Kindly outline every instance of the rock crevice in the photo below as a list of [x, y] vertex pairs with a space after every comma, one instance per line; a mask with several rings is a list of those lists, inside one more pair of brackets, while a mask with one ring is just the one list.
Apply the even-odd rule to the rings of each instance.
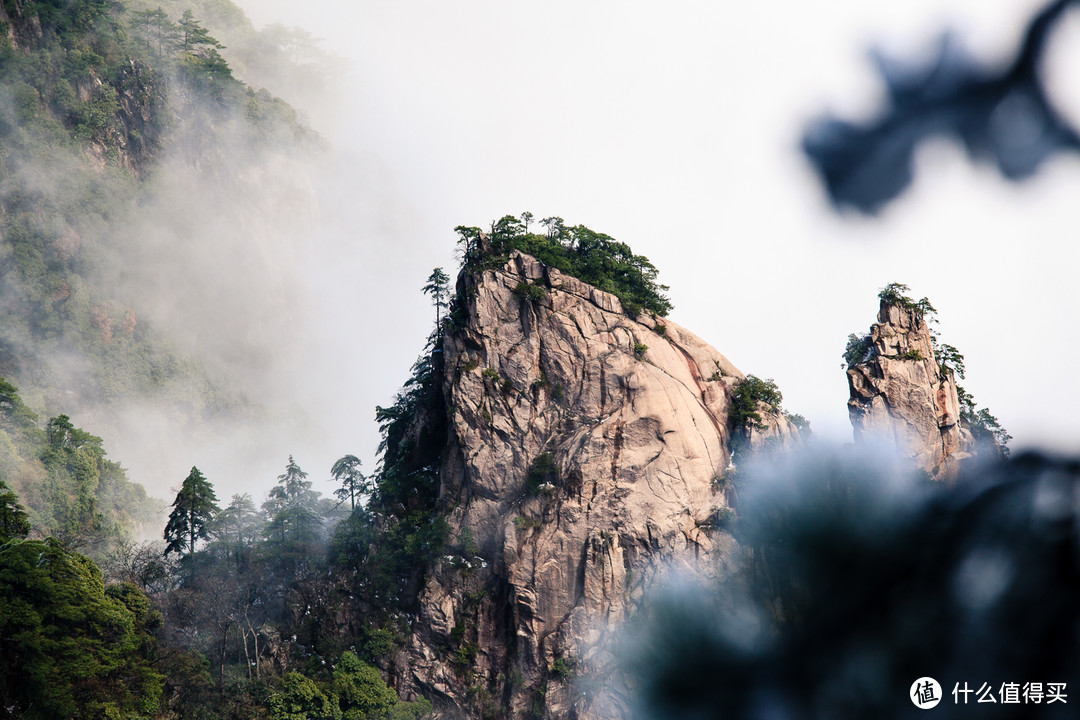
[[848, 408], [856, 442], [871, 440], [890, 444], [937, 480], [954, 478], [960, 462], [971, 456], [974, 443], [970, 432], [961, 426], [959, 401], [953, 370], [937, 365], [929, 326], [923, 314], [916, 308], [882, 300], [876, 322], [870, 328], [869, 339], [871, 350], [863, 361], [850, 365], [847, 370], [850, 395]]
[[[428, 573], [406, 658], [406, 685], [436, 700], [438, 718], [479, 718], [485, 715], [479, 697], [496, 698], [506, 718], [527, 712], [550, 718], [621, 718], [622, 711], [585, 695], [567, 676], [567, 668], [607, 683], [614, 661], [604, 641], [666, 567], [709, 567], [708, 560], [737, 550], [733, 537], [719, 530], [707, 530], [727, 499], [713, 481], [727, 470], [731, 456], [730, 400], [744, 375], [716, 350], [676, 324], [644, 315], [628, 318], [619, 299], [515, 251], [504, 266], [464, 278], [458, 290], [466, 299], [467, 321], [443, 339], [444, 393], [451, 412], [441, 475], [441, 503], [454, 536], [468, 529], [489, 566], [464, 570], [441, 566]], [[760, 438], [792, 442], [799, 434], [780, 413], [762, 410], [767, 429]], [[476, 637], [481, 650], [457, 665], [447, 661], [464, 638]], [[529, 470], [544, 455], [556, 468], [538, 487]], [[521, 292], [521, 284], [544, 287], [543, 294]]]

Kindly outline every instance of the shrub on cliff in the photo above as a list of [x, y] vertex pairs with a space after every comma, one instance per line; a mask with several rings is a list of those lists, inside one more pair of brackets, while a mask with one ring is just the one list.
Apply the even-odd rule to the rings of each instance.
[[916, 301], [906, 295], [910, 290], [908, 285], [900, 283], [890, 283], [878, 293], [878, 297], [883, 303], [900, 307], [904, 309], [913, 310], [922, 317], [934, 314], [936, 310], [926, 296]]
[[[567, 227], [561, 218], [553, 217], [541, 221], [548, 231], [543, 234], [529, 232], [526, 223], [511, 215], [506, 215], [491, 225], [490, 234], [485, 234], [478, 227], [459, 226], [455, 229], [458, 234], [463, 267], [468, 270], [498, 267], [505, 263], [511, 250], [518, 250], [535, 257], [543, 263], [618, 297], [628, 314], [634, 315], [643, 310], [665, 317], [673, 308], [666, 294], [668, 286], [657, 283], [658, 271], [646, 257], [634, 254], [630, 247], [602, 233], [598, 233], [582, 225]], [[521, 217], [532, 219], [530, 212]]]
[[763, 380], [751, 374], [747, 376], [734, 390], [729, 411], [729, 420], [735, 428], [745, 432], [751, 429], [763, 430], [766, 426], [759, 412], [760, 405], [764, 404], [774, 412], [779, 411], [782, 401], [782, 394], [774, 380], [770, 379]]

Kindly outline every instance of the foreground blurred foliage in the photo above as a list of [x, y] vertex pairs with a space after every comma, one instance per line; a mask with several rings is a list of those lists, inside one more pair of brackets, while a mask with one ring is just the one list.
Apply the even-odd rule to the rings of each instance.
[[[641, 684], [635, 716], [652, 720], [712, 718], [908, 718], [920, 712], [909, 696], [914, 680], [928, 675], [941, 683], [945, 695], [934, 717], [1062, 718], [1075, 716], [1072, 702], [1000, 702], [1003, 686], [1066, 683], [1066, 695], [1080, 683], [1080, 518], [1075, 500], [1080, 489], [1080, 461], [1027, 454], [966, 470], [953, 486], [918, 478], [884, 454], [846, 452], [779, 458], [745, 471], [743, 500], [734, 532], [748, 554], [744, 571], [719, 585], [679, 584], [657, 597], [638, 623], [628, 665]], [[976, 705], [976, 698], [953, 700], [955, 686], [990, 689], [996, 700]]]
[[959, 140], [972, 160], [993, 165], [1009, 181], [1029, 180], [1054, 155], [1080, 151], [1080, 135], [1052, 100], [1043, 62], [1048, 43], [1075, 0], [1053, 0], [1031, 19], [1013, 57], [995, 66], [978, 62], [952, 33], [943, 34], [937, 56], [928, 62], [897, 61], [875, 51], [874, 58], [884, 85], [884, 107], [871, 121], [853, 122], [826, 115], [808, 126], [802, 148], [821, 177], [833, 206], [839, 210], [851, 208], [867, 214], [877, 214], [913, 182], [916, 150], [926, 140], [936, 136]]

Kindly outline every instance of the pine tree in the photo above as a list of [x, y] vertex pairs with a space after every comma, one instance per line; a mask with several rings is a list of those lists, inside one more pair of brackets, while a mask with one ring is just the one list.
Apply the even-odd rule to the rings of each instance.
[[190, 472], [177, 495], [163, 535], [168, 544], [164, 552], [167, 556], [170, 552], [194, 554], [196, 540], [209, 538], [209, 529], [214, 517], [221, 510], [216, 504], [217, 499], [212, 486], [195, 466]]
[[249, 493], [233, 495], [229, 505], [215, 516], [213, 534], [221, 544], [227, 554], [231, 554], [235, 559], [238, 567], [243, 567], [249, 554], [250, 548], [260, 534], [263, 518]]
[[4, 482], [0, 479], [0, 543], [13, 539], [23, 539], [29, 534], [31, 527], [27, 514], [19, 503], [16, 493], [8, 488]]
[[208, 32], [194, 16], [190, 10], [185, 10], [179, 22], [178, 44], [181, 52], [181, 60], [187, 69], [197, 75], [205, 71], [213, 76], [224, 77], [231, 77], [231, 71], [227, 62], [219, 52], [224, 46]]
[[131, 25], [136, 35], [143, 40], [148, 51], [154, 51], [159, 57], [173, 50], [180, 36], [180, 28], [170, 20], [163, 9], [135, 11], [132, 15], [132, 21]]
[[268, 500], [262, 505], [270, 520], [263, 533], [271, 540], [280, 540], [283, 545], [293, 542], [303, 542], [314, 538], [321, 523], [317, 510], [320, 493], [311, 489], [312, 482], [307, 480], [308, 474], [301, 469], [290, 454], [285, 473], [278, 477], [278, 484], [269, 491]]
[[433, 304], [435, 305], [436, 310], [437, 328], [441, 321], [441, 310], [446, 308], [450, 295], [449, 282], [450, 278], [443, 269], [436, 267], [432, 272], [427, 279], [426, 283], [422, 290], [424, 294], [431, 296]]
[[346, 499], [350, 500], [350, 509], [355, 510], [357, 501], [362, 495], [370, 493], [372, 488], [371, 483], [360, 470], [361, 460], [352, 454], [344, 456], [335, 462], [331, 470], [332, 477], [342, 485], [334, 493], [343, 503]]

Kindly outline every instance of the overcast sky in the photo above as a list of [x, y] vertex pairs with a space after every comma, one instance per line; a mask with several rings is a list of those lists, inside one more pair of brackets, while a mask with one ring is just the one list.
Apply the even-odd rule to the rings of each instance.
[[[725, 353], [742, 371], [777, 380], [788, 409], [808, 416], [818, 436], [845, 443], [851, 436], [840, 357], [848, 332], [866, 332], [877, 310], [876, 291], [891, 281], [907, 283], [916, 297], [928, 296], [939, 311], [941, 336], [967, 355], [967, 388], [1015, 437], [1013, 447], [1078, 448], [1080, 391], [1076, 334], [1080, 161], [1062, 157], [1025, 185], [1008, 185], [987, 168], [972, 165], [945, 140], [920, 153], [915, 186], [877, 220], [833, 215], [797, 146], [806, 122], [827, 109], [855, 119], [873, 111], [882, 93], [865, 51], [873, 43], [899, 55], [927, 56], [942, 29], [954, 27], [973, 54], [991, 61], [1009, 54], [1038, 1], [931, 0], [740, 3], [427, 0], [419, 1], [247, 0], [243, 4], [257, 25], [279, 22], [307, 28], [350, 65], [345, 106], [308, 109], [308, 121], [358, 163], [368, 189], [343, 187], [324, 210], [343, 214], [377, 183], [380, 206], [354, 227], [356, 286], [340, 291], [359, 338], [335, 401], [354, 409], [339, 450], [374, 459], [373, 404], [389, 402], [431, 326], [431, 310], [419, 290], [432, 266], [451, 266], [455, 224], [484, 225], [505, 213], [559, 216], [624, 241], [656, 264], [676, 306], [670, 317]], [[1051, 50], [1057, 85], [1080, 82], [1080, 33], [1067, 29]], [[1080, 108], [1080, 101], [1062, 94], [1062, 106]]]

